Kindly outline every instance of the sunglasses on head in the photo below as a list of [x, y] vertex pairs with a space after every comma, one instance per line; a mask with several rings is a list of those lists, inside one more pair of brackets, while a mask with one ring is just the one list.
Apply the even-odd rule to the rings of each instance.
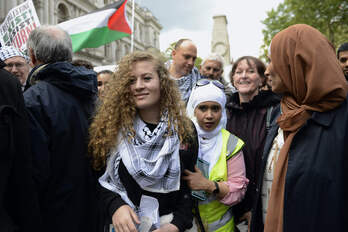
[[197, 81], [196, 86], [198, 87], [207, 85], [211, 83], [215, 85], [217, 87], [223, 90], [225, 89], [224, 85], [220, 82], [216, 80], [205, 79], [201, 79]]

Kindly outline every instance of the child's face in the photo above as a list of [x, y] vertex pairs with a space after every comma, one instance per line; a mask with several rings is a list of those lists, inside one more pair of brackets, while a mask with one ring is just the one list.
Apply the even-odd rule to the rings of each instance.
[[198, 122], [199, 126], [204, 130], [209, 132], [214, 130], [218, 125], [220, 121], [222, 114], [222, 109], [220, 104], [216, 102], [211, 101], [207, 101], [201, 103], [196, 107], [194, 112]]

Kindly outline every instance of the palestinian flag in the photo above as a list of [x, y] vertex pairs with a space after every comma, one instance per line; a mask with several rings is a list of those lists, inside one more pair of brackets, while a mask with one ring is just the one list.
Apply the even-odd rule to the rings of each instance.
[[80, 50], [84, 48], [95, 48], [130, 35], [132, 32], [129, 24], [126, 17], [126, 6], [127, 0], [120, 0], [99, 10], [77, 18], [72, 19], [68, 21], [58, 24], [58, 26], [69, 33], [71, 37], [72, 41], [73, 51], [75, 52]]

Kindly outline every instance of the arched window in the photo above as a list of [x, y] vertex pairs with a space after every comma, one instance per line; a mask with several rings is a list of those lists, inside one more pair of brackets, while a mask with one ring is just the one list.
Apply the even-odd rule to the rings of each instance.
[[61, 4], [58, 5], [58, 9], [57, 13], [58, 23], [64, 22], [65, 21], [69, 19], [69, 13], [68, 9], [66, 5], [61, 3]]

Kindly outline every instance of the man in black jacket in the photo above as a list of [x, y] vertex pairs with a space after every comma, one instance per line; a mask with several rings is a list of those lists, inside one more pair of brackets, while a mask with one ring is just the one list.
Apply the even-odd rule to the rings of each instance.
[[20, 82], [10, 73], [2, 68], [7, 64], [0, 60], [0, 232], [26, 231], [35, 232], [40, 230], [41, 221], [39, 211], [38, 203], [35, 191], [34, 183], [32, 177], [32, 168], [27, 119], [25, 115], [25, 110], [22, 92]]
[[60, 232], [83, 232], [96, 231], [96, 179], [93, 174], [87, 154], [88, 129], [90, 120], [97, 94], [97, 82], [96, 73], [83, 67], [76, 67], [71, 64], [72, 56], [72, 44], [69, 35], [58, 27], [54, 26], [41, 26], [31, 32], [27, 43], [30, 59], [35, 66], [29, 75], [31, 86], [24, 94], [25, 103], [29, 114], [32, 143], [34, 174], [34, 179], [37, 186], [40, 202], [40, 208], [44, 225], [49, 231]]

